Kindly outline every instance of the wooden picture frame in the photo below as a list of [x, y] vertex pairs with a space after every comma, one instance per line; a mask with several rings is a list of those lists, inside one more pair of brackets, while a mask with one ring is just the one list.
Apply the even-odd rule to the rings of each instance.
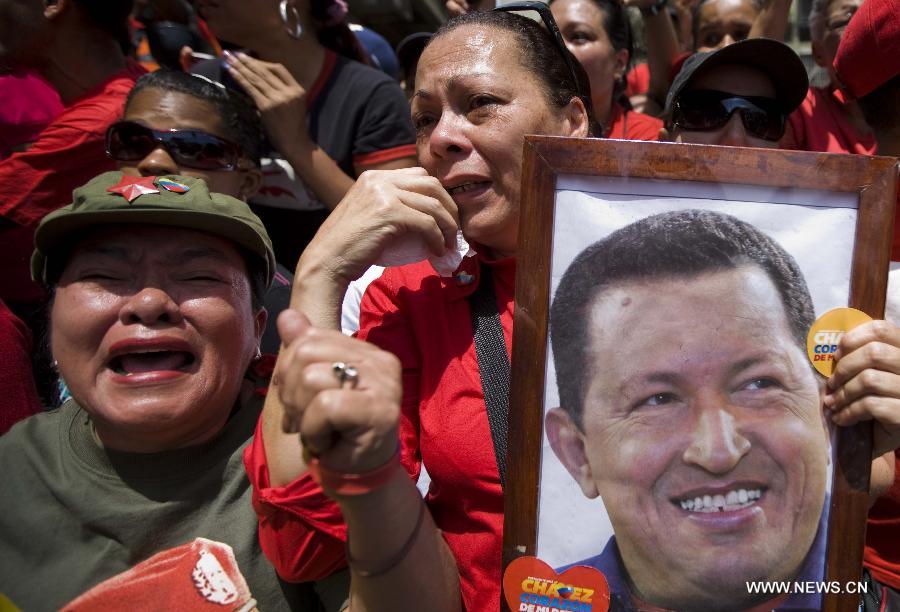
[[[557, 383], [548, 377], [551, 270], [554, 251], [553, 235], [561, 193], [595, 181], [617, 184], [617, 193], [628, 194], [629, 183], [658, 183], [678, 193], [701, 193], [712, 184], [742, 195], [736, 198], [725, 195], [719, 199], [740, 199], [755, 192], [797, 194], [801, 205], [805, 198], [823, 198], [855, 203], [856, 226], [850, 231], [854, 249], [846, 257], [849, 268], [849, 296], [846, 305], [863, 311], [875, 318], [883, 318], [890, 255], [897, 184], [897, 161], [887, 158], [727, 147], [530, 136], [525, 138], [513, 344], [503, 554], [504, 568], [517, 557], [537, 554], [546, 387]], [[867, 513], [871, 440], [871, 425], [867, 422], [850, 428], [839, 428], [833, 438], [831, 496], [826, 504], [828, 533], [823, 580], [847, 583], [860, 580]], [[822, 606], [825, 611], [856, 611], [859, 595], [846, 592], [825, 594]]]

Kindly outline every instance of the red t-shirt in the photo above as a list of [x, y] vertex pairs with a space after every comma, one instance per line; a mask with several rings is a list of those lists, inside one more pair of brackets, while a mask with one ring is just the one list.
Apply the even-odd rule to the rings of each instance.
[[0, 300], [0, 366], [0, 395], [3, 399], [0, 410], [0, 435], [4, 434], [17, 422], [40, 411], [41, 407], [33, 377], [31, 362], [32, 340], [31, 333], [27, 326], [8, 309], [2, 300]]
[[627, 88], [626, 89], [626, 95], [630, 97], [636, 95], [646, 94], [649, 88], [650, 78], [650, 71], [647, 63], [642, 63], [633, 67], [626, 75]]
[[22, 145], [33, 142], [38, 136], [64, 109], [58, 94], [52, 86], [39, 76], [30, 72], [0, 75], [0, 99], [4, 100], [0, 108], [0, 161], [11, 155], [13, 150]]
[[[456, 559], [460, 574], [462, 597], [467, 610], [498, 610], [500, 602], [503, 497], [480, 379], [468, 301], [479, 280], [478, 257], [466, 258], [454, 278], [440, 278], [427, 262], [389, 269], [368, 286], [362, 299], [359, 337], [395, 354], [402, 362], [404, 391], [400, 424], [401, 460], [412, 478], [416, 480], [424, 463], [432, 480], [425, 501]], [[255, 507], [260, 518], [260, 537], [265, 553], [282, 577], [291, 581], [311, 580], [317, 576], [308, 566], [328, 537], [344, 540], [346, 536], [339, 510], [305, 475], [287, 487], [267, 490], [265, 460], [259, 433], [244, 458], [255, 490]], [[511, 351], [515, 266], [514, 258], [485, 263], [491, 266], [507, 351]], [[323, 532], [319, 538], [311, 534], [311, 529]]]
[[138, 65], [130, 61], [128, 66], [71, 104], [42, 132], [29, 150], [15, 154], [0, 163], [0, 218], [12, 223], [0, 224], [0, 258], [4, 263], [0, 277], [0, 297], [11, 303], [33, 301], [36, 286], [31, 282], [28, 265], [32, 249], [34, 229], [46, 214], [71, 202], [72, 191], [100, 173], [115, 169], [115, 164], [105, 153], [105, 133], [109, 125], [121, 117], [125, 99], [136, 79], [146, 72]]
[[876, 148], [876, 142], [873, 134], [860, 135], [849, 120], [844, 106], [846, 102], [840, 91], [826, 88], [810, 88], [806, 97], [801, 106], [788, 117], [788, 130], [782, 143], [782, 148], [824, 152], [863, 154], [874, 155]]
[[622, 106], [616, 103], [612, 106], [606, 138], [647, 141], [658, 141], [659, 132], [663, 125], [662, 120], [631, 110], [625, 111]]

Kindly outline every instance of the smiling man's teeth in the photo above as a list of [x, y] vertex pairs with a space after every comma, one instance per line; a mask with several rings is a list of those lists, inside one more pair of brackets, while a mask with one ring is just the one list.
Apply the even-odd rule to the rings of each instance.
[[732, 511], [747, 507], [751, 505], [757, 500], [761, 498], [762, 490], [758, 489], [740, 489], [730, 491], [724, 495], [721, 494], [712, 496], [708, 495], [691, 499], [684, 499], [679, 501], [681, 508], [686, 511], [703, 513]]

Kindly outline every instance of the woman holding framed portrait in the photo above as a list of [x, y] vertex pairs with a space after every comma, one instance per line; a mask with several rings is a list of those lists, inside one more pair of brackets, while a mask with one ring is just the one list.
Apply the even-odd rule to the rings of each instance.
[[[508, 372], [518, 227], [523, 137], [530, 133], [584, 137], [592, 133], [593, 121], [587, 75], [566, 47], [545, 4], [524, 2], [518, 6], [538, 10], [548, 29], [525, 17], [504, 10], [466, 15], [450, 22], [434, 36], [420, 59], [412, 105], [421, 168], [363, 174], [300, 258], [291, 307], [303, 312], [315, 326], [338, 329], [341, 301], [349, 282], [361, 276], [389, 247], [411, 239], [426, 255], [440, 256], [457, 250], [458, 233], [477, 253], [450, 267], [451, 276], [441, 277], [427, 261], [388, 269], [364, 291], [359, 337], [395, 354], [402, 364], [403, 400], [399, 430], [401, 460], [409, 475], [417, 477], [424, 463], [433, 481], [425, 503], [457, 567], [408, 567], [414, 557], [407, 555], [388, 570], [403, 578], [401, 588], [453, 585], [458, 567], [461, 600], [468, 609], [499, 609], [503, 510], [501, 478], [505, 450], [496, 454], [478, 367], [483, 357], [473, 338], [473, 298], [493, 305], [493, 351]], [[305, 389], [302, 372], [315, 366], [299, 357], [296, 368], [285, 367], [278, 394], [287, 399], [285, 407], [269, 401], [262, 429], [269, 481], [259, 498], [300, 485], [307, 466], [299, 459], [297, 434], [283, 432], [284, 414], [291, 432], [299, 430], [323, 466], [333, 460], [334, 450], [306, 429], [308, 418], [304, 401], [316, 395], [317, 387], [291, 395], [290, 389]], [[303, 581], [301, 540], [307, 525], [331, 531], [337, 540], [345, 537], [340, 512], [278, 502], [279, 516], [294, 514], [291, 522], [262, 513], [262, 537], [284, 578]], [[410, 522], [376, 555], [382, 563], [398, 551], [408, 551], [422, 532], [416, 528], [419, 499], [405, 473], [399, 471], [408, 486], [390, 502]], [[359, 369], [358, 389], [375, 383], [365, 363], [354, 363], [352, 356], [339, 360]], [[390, 456], [397, 443], [394, 428], [375, 435]], [[360, 568], [363, 540], [350, 539], [351, 568]], [[300, 351], [306, 337], [303, 333], [281, 353], [281, 364]], [[439, 599], [426, 608], [454, 607], [454, 598]], [[329, 373], [320, 380], [325, 387], [341, 386]], [[353, 501], [336, 497], [342, 511]], [[506, 404], [506, 390], [492, 394]], [[497, 421], [505, 429], [505, 412]], [[356, 580], [368, 580], [355, 570]], [[506, 434], [496, 433], [500, 445]]]

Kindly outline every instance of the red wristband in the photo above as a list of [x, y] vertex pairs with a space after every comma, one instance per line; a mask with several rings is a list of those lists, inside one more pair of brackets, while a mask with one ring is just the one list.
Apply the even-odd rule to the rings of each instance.
[[339, 495], [353, 496], [366, 494], [385, 485], [393, 475], [394, 470], [400, 466], [400, 454], [399, 447], [390, 460], [380, 467], [365, 473], [344, 473], [331, 470], [323, 466], [317, 457], [310, 457], [307, 461], [307, 468], [313, 480], [327, 492]]

